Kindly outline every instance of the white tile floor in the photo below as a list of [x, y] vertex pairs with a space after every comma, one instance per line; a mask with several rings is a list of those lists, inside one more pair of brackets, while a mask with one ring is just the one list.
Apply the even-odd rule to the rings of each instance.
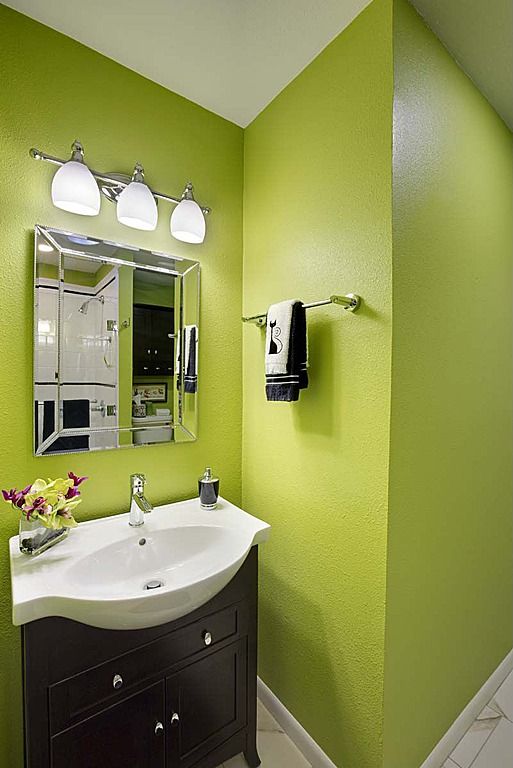
[[513, 671], [508, 677], [459, 743], [442, 768], [512, 768], [513, 764]]
[[[259, 755], [262, 761], [261, 768], [312, 768], [309, 764], [259, 700], [257, 719], [257, 743]], [[218, 768], [248, 768], [242, 755], [230, 759]]]

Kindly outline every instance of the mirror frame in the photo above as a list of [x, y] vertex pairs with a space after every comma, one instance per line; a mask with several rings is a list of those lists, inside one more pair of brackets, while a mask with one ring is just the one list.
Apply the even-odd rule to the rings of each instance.
[[[61, 387], [66, 383], [61, 381], [62, 320], [63, 304], [62, 300], [64, 267], [63, 260], [66, 256], [83, 258], [103, 264], [114, 264], [118, 266], [128, 266], [170, 275], [180, 280], [178, 318], [178, 329], [183, 335], [184, 301], [184, 279], [188, 274], [195, 282], [191, 284], [196, 304], [196, 325], [199, 333], [200, 305], [200, 262], [160, 251], [147, 250], [140, 247], [46, 226], [37, 224], [34, 229], [34, 258], [33, 277], [34, 299], [33, 332], [33, 407], [36, 400], [36, 361], [38, 338], [38, 287], [37, 282], [38, 246], [42, 239], [58, 253], [59, 292], [56, 330], [57, 356], [56, 386], [57, 390], [56, 406], [57, 414], [61, 414]], [[35, 456], [53, 456], [74, 453], [94, 453], [104, 450], [117, 450], [123, 448], [139, 448], [158, 445], [170, 445], [198, 440], [198, 394], [196, 390], [194, 402], [195, 430], [186, 426], [184, 413], [185, 389], [185, 367], [181, 364], [179, 369], [172, 377], [178, 376], [179, 386], [175, 386], [176, 398], [170, 426], [173, 430], [173, 440], [163, 442], [119, 445], [83, 450], [78, 449], [47, 454], [47, 449], [60, 437], [113, 433], [119, 434], [161, 429], [162, 425], [69, 428], [61, 428], [61, 416], [57, 420], [57, 429], [36, 447], [36, 416], [32, 407], [32, 443]], [[77, 247], [70, 248], [62, 246], [54, 235], [92, 240], [98, 245], [104, 243], [139, 255], [137, 260], [123, 259], [92, 254]], [[155, 259], [170, 260], [170, 266], [152, 263]], [[183, 267], [183, 272], [172, 268], [172, 262], [180, 262]], [[197, 371], [199, 380], [199, 358], [196, 359]]]

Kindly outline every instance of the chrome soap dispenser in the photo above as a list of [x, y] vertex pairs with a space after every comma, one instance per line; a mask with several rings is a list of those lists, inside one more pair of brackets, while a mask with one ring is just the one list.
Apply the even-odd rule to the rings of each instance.
[[202, 509], [211, 510], [216, 508], [219, 492], [219, 479], [212, 476], [212, 471], [210, 467], [207, 467], [202, 477], [199, 478], [198, 485], [200, 504]]

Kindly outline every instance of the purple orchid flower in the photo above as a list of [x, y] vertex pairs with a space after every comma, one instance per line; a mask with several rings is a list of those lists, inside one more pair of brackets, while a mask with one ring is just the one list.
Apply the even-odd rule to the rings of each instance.
[[86, 480], [88, 479], [86, 476], [80, 477], [76, 475], [72, 472], [68, 472], [68, 478], [73, 481], [73, 486], [69, 488], [65, 496], [66, 499], [71, 499], [76, 497], [80, 495], [80, 491], [78, 490], [78, 486]]
[[13, 506], [17, 507], [22, 508], [25, 502], [25, 497], [22, 491], [17, 491], [15, 487], [7, 493], [3, 490], [2, 492], [6, 501], [10, 501]]
[[31, 488], [31, 484], [24, 489], [21, 492], [14, 488], [9, 490], [2, 490], [2, 494], [5, 501], [10, 502], [15, 506], [22, 508], [25, 501], [25, 497]]
[[28, 521], [33, 513], [36, 512], [46, 514], [48, 513], [47, 506], [45, 498], [41, 496], [36, 498], [31, 505], [24, 505], [22, 508], [25, 513]]
[[89, 478], [85, 476], [81, 477], [75, 475], [72, 471], [68, 472], [68, 478], [73, 480], [74, 486], [75, 487], [77, 487]]

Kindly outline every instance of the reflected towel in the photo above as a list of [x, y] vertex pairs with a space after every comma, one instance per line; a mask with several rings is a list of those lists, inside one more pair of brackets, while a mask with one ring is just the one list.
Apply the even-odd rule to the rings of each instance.
[[184, 356], [185, 362], [184, 391], [192, 394], [197, 392], [197, 362], [198, 330], [196, 325], [189, 325], [184, 327]]

